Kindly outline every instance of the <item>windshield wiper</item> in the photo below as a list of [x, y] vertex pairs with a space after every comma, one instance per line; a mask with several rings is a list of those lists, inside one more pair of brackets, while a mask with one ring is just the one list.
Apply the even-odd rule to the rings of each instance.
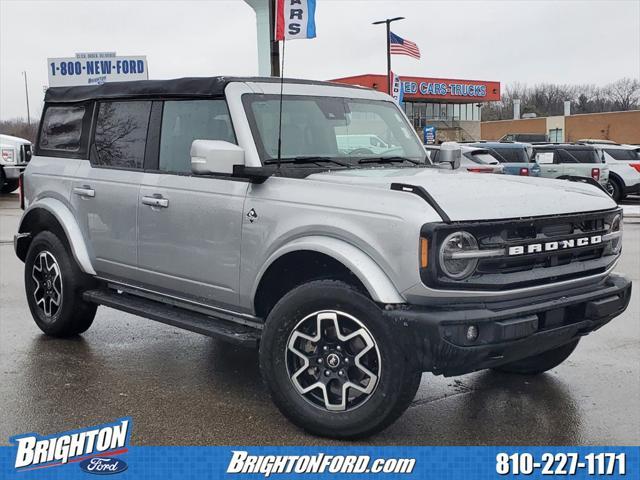
[[306, 164], [311, 163], [330, 162], [345, 167], [349, 167], [349, 164], [335, 159], [335, 158], [324, 156], [299, 156], [291, 158], [284, 158], [279, 160], [275, 159], [267, 160], [263, 163], [268, 164]]
[[420, 162], [415, 160], [400, 156], [390, 156], [388, 157], [373, 157], [363, 158], [358, 161], [359, 164], [374, 163], [398, 163], [409, 162], [418, 165], [423, 164]]

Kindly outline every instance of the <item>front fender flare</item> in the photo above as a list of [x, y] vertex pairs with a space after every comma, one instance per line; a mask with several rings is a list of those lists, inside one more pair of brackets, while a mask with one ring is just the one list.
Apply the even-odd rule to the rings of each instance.
[[74, 216], [67, 206], [59, 200], [52, 198], [45, 198], [35, 202], [29, 206], [23, 215], [17, 232], [24, 233], [35, 233], [33, 232], [23, 232], [23, 225], [24, 222], [31, 212], [37, 209], [43, 209], [53, 215], [63, 230], [66, 236], [74, 258], [82, 271], [91, 275], [96, 275], [90, 257], [85, 241], [79, 226]]
[[372, 258], [353, 245], [335, 238], [322, 236], [306, 236], [292, 241], [279, 248], [268, 258], [259, 271], [252, 289], [251, 298], [254, 299], [261, 280], [270, 265], [282, 256], [292, 252], [301, 251], [312, 251], [324, 254], [341, 263], [353, 273], [362, 283], [374, 301], [386, 304], [399, 304], [407, 302], [400, 294], [386, 274]]

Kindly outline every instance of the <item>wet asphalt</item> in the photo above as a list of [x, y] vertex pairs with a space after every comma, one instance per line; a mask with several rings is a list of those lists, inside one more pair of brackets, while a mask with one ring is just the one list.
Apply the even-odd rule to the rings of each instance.
[[[0, 445], [7, 445], [11, 435], [28, 432], [47, 434], [102, 423], [124, 416], [133, 417], [133, 445], [320, 445], [342, 443], [309, 435], [289, 423], [275, 408], [262, 385], [257, 364], [257, 353], [228, 345], [217, 340], [169, 327], [146, 319], [100, 307], [92, 328], [77, 338], [63, 340], [45, 337], [30, 318], [23, 287], [23, 264], [15, 257], [11, 240], [20, 216], [16, 195], [0, 196]], [[374, 445], [534, 445], [595, 444], [634, 445], [640, 444], [640, 219], [625, 221], [624, 252], [618, 269], [636, 282], [629, 310], [599, 331], [583, 339], [575, 352], [564, 364], [539, 377], [525, 377], [484, 371], [455, 378], [443, 378], [424, 373], [418, 394], [407, 412], [387, 430], [360, 443]]]

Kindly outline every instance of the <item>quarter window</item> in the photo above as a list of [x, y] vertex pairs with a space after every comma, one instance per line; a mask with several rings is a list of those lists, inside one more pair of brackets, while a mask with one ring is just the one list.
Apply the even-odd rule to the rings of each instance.
[[85, 113], [85, 105], [66, 106], [49, 106], [45, 112], [42, 123], [42, 129], [40, 135], [39, 147], [44, 150], [55, 150], [65, 152], [79, 152], [81, 148], [81, 144], [83, 120]]
[[143, 169], [147, 132], [151, 107], [151, 102], [145, 101], [131, 101], [129, 102], [108, 102], [99, 104], [99, 108], [95, 134], [95, 142], [96, 156], [92, 156], [91, 162], [96, 165], [118, 168]]
[[196, 139], [209, 140], [218, 140], [236, 143], [227, 106], [225, 100], [189, 100], [187, 101], [165, 101], [164, 106], [162, 120], [159, 161], [159, 169], [162, 171], [178, 173], [191, 173], [190, 154], [191, 143]]

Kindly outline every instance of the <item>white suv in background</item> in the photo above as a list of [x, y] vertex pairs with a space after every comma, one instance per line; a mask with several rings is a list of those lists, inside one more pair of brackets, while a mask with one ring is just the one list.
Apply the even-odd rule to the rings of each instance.
[[31, 157], [31, 142], [25, 139], [4, 134], [0, 134], [0, 193], [10, 193], [16, 190], [19, 185], [19, 176], [24, 170]]
[[631, 194], [640, 195], [640, 146], [607, 143], [597, 144], [589, 143], [603, 152], [603, 157], [610, 169], [609, 180], [612, 196], [617, 203], [623, 200], [627, 195]]

